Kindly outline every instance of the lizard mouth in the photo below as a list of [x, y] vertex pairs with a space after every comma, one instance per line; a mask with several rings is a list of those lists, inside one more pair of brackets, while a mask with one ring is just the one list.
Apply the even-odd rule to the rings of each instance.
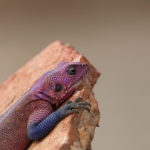
[[79, 76], [73, 79], [74, 82], [67, 87], [64, 88], [66, 89], [65, 92], [62, 94], [64, 95], [60, 98], [57, 99], [63, 100], [62, 99], [62, 97], [69, 97], [79, 86], [82, 82], [87, 76], [89, 72], [89, 67], [86, 67], [88, 68], [84, 70], [84, 73], [83, 70], [81, 74], [81, 71], [79, 75], [77, 75]]

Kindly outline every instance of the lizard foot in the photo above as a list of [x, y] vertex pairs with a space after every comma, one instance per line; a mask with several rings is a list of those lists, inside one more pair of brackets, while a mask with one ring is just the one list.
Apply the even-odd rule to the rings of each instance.
[[67, 101], [66, 105], [68, 105], [67, 110], [74, 111], [78, 113], [80, 113], [75, 109], [77, 108], [81, 108], [86, 109], [89, 113], [90, 111], [90, 106], [91, 106], [89, 102], [84, 102], [86, 101], [82, 102], [81, 103], [82, 99], [79, 97], [74, 100], [76, 101], [71, 102], [73, 101]]
[[84, 102], [80, 100], [83, 100], [79, 97], [74, 100], [76, 101], [71, 102], [73, 101], [67, 101], [65, 106], [60, 109], [59, 111], [60, 111], [59, 115], [60, 119], [62, 119], [73, 113], [78, 113], [79, 115], [79, 110], [78, 112], [77, 108], [81, 108], [85, 109], [89, 112], [90, 112], [90, 108], [91, 106], [89, 102], [84, 101]]

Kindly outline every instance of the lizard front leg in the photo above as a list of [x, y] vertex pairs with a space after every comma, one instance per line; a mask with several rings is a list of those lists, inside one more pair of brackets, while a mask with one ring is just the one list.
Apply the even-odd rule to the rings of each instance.
[[31, 140], [35, 140], [40, 139], [46, 136], [56, 125], [57, 124], [63, 119], [69, 115], [73, 113], [79, 113], [77, 109], [78, 108], [82, 108], [88, 110], [86, 111], [90, 111], [90, 103], [86, 102], [80, 102], [81, 100], [81, 98], [76, 98], [74, 102], [68, 101], [65, 106], [64, 106], [56, 111], [51, 113], [51, 115], [49, 110], [44, 108], [40, 108], [40, 109], [33, 112], [29, 118], [28, 122], [27, 133], [29, 139]]

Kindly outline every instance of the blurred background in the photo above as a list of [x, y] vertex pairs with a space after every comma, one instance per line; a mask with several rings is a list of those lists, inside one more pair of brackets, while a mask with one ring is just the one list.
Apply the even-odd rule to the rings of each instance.
[[95, 96], [98, 101], [101, 114], [100, 127], [96, 129], [94, 139], [92, 143], [93, 150], [142, 150], [140, 149], [149, 150], [150, 148], [150, 1], [148, 0], [96, 0], [91, 1], [89, 0], [65, 0], [61, 1], [39, 0], [0, 0], [0, 82], [2, 82], [21, 67], [29, 60], [37, 54], [48, 45], [56, 40], [60, 40], [66, 43], [71, 43], [78, 51], [83, 53], [94, 66], [102, 73], [94, 89]]

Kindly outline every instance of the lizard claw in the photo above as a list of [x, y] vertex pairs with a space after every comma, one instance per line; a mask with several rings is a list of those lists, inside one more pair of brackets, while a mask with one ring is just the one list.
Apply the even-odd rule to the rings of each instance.
[[71, 103], [73, 102], [69, 100], [66, 102], [66, 106], [67, 105]]
[[79, 114], [79, 111], [75, 109], [73, 110], [77, 111], [75, 112]]
[[78, 97], [77, 97], [74, 102], [77, 103], [80, 101], [82, 101], [82, 98]]

